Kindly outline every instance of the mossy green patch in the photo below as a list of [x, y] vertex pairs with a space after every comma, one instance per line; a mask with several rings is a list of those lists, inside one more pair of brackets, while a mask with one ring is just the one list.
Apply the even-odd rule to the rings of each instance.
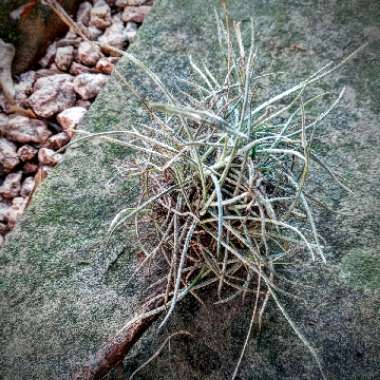
[[354, 249], [348, 252], [344, 257], [341, 264], [343, 275], [348, 281], [351, 284], [355, 287], [361, 287], [371, 289], [380, 289], [380, 259], [379, 252], [375, 252], [369, 248], [368, 249], [362, 248]]
[[380, 49], [380, 40], [373, 43], [374, 47], [374, 51], [378, 51], [377, 55], [372, 54], [368, 54], [367, 64], [362, 64], [358, 67], [360, 74], [360, 78], [357, 84], [359, 91], [359, 100], [365, 102], [370, 100], [370, 107], [373, 113], [380, 115]]
[[337, 1], [335, 8], [335, 18], [339, 24], [348, 24], [352, 23], [353, 19], [359, 21], [364, 22], [368, 25], [376, 23], [379, 23], [380, 15], [380, 9], [376, 1], [370, 0], [355, 0], [353, 1]]

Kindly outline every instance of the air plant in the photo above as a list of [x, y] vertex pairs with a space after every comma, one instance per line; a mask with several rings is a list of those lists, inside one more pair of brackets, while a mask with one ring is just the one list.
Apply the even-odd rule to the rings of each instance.
[[[252, 21], [249, 46], [245, 46], [240, 23], [231, 23], [227, 16], [224, 23], [216, 14], [219, 44], [224, 54], [224, 75], [220, 77], [220, 61], [217, 76], [209, 66], [198, 64], [190, 58], [190, 64], [193, 73], [190, 79], [178, 79], [181, 85], [177, 95], [172, 94], [157, 75], [142, 62], [129, 53], [117, 50], [154, 82], [166, 99], [164, 103], [154, 103], [141, 96], [131, 83], [116, 69], [114, 74], [138, 99], [150, 118], [150, 124], [132, 125], [129, 129], [97, 133], [78, 131], [84, 135], [75, 139], [74, 144], [90, 138], [99, 138], [131, 148], [139, 155], [133, 166], [129, 163], [129, 175], [139, 178], [141, 191], [136, 206], [120, 210], [110, 224], [109, 236], [127, 224], [134, 224], [136, 236], [144, 256], [129, 282], [146, 264], [157, 261], [165, 273], [155, 284], [160, 290], [143, 305], [143, 312], [130, 321], [118, 332], [119, 336], [138, 326], [138, 337], [146, 327], [142, 322], [151, 321], [165, 312], [159, 327], [164, 326], [175, 310], [177, 304], [186, 296], [201, 297], [199, 290], [215, 288], [215, 303], [226, 303], [238, 297], [247, 297], [251, 300], [252, 316], [246, 339], [232, 378], [236, 376], [254, 324], [260, 323], [269, 300], [273, 300], [298, 336], [311, 352], [323, 375], [322, 366], [316, 352], [290, 318], [277, 295], [284, 292], [276, 282], [276, 268], [286, 261], [307, 260], [306, 255], [297, 256], [297, 252], [307, 253], [310, 260], [326, 262], [313, 214], [315, 200], [306, 190], [310, 164], [314, 162], [326, 170], [340, 185], [349, 190], [313, 150], [312, 142], [316, 128], [343, 97], [344, 88], [329, 108], [311, 121], [306, 118], [306, 108], [327, 93], [307, 97], [306, 89], [341, 66], [364, 46], [357, 50], [335, 66], [331, 62], [295, 86], [260, 103], [254, 91], [259, 81], [265, 77], [275, 77], [278, 73], [257, 74], [256, 69], [257, 52]], [[147, 221], [156, 236], [154, 249], [141, 234]], [[90, 373], [95, 374], [95, 367], [92, 363]], [[108, 348], [103, 353], [106, 357], [109, 353]], [[115, 362], [124, 359], [119, 355]], [[111, 359], [106, 366], [109, 371]]]

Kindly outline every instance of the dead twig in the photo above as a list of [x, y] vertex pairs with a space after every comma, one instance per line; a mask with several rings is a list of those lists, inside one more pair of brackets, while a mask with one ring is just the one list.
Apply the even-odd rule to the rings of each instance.
[[129, 324], [118, 332], [115, 336], [110, 339], [89, 359], [85, 365], [76, 372], [72, 378], [74, 380], [95, 380], [103, 378], [107, 373], [120, 364], [135, 344], [141, 337], [152, 325], [166, 308], [160, 308], [164, 302], [164, 297], [160, 297], [157, 301], [156, 297], [153, 297], [151, 302], [144, 304], [141, 316], [133, 319]]

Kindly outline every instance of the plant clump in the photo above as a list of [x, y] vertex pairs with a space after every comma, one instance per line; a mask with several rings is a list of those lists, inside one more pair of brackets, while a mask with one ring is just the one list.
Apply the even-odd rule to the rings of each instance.
[[[234, 373], [235, 378], [254, 323], [260, 324], [267, 302], [272, 299], [295, 331], [312, 353], [322, 371], [318, 356], [287, 314], [277, 295], [284, 292], [276, 283], [276, 268], [284, 263], [295, 263], [308, 258], [325, 262], [323, 250], [313, 215], [314, 204], [321, 205], [306, 189], [311, 161], [323, 167], [335, 180], [348, 190], [338, 178], [313, 150], [312, 143], [316, 127], [337, 104], [343, 95], [344, 89], [329, 108], [313, 119], [305, 117], [307, 108], [327, 93], [307, 97], [306, 88], [335, 70], [348, 60], [355, 52], [337, 65], [329, 64], [300, 83], [260, 103], [256, 93], [257, 84], [265, 77], [277, 77], [278, 73], [256, 73], [257, 50], [254, 39], [254, 27], [252, 22], [247, 44], [240, 23], [232, 23], [227, 16], [225, 22], [216, 16], [219, 41], [224, 57], [224, 74], [214, 74], [208, 66], [196, 63], [190, 58], [192, 76], [189, 80], [179, 79], [178, 95], [174, 96], [154, 73], [134, 56], [128, 53], [122, 54], [157, 85], [167, 101], [162, 103], [154, 103], [139, 95], [135, 88], [116, 70], [115, 74], [138, 98], [151, 120], [149, 124], [133, 126], [126, 130], [87, 134], [75, 141], [98, 137], [131, 148], [138, 153], [138, 157], [128, 169], [128, 174], [139, 178], [141, 191], [136, 207], [123, 209], [114, 218], [110, 227], [110, 236], [124, 224], [135, 225], [136, 238], [145, 257], [134, 273], [155, 260], [164, 268], [164, 274], [156, 283], [162, 290], [148, 301], [156, 300], [155, 307], [133, 319], [123, 328], [129, 328], [136, 320], [167, 312], [160, 325], [164, 325], [172, 314], [177, 303], [187, 295], [192, 295], [201, 301], [199, 289], [215, 288], [215, 303], [225, 303], [237, 297], [249, 297], [252, 301], [252, 319], [242, 353]], [[147, 221], [155, 236], [155, 246], [145, 241], [142, 231], [146, 230]]]

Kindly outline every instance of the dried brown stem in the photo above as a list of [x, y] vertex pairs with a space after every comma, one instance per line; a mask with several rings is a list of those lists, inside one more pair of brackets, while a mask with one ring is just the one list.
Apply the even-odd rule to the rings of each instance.
[[41, 0], [41, 3], [49, 6], [60, 18], [67, 26], [85, 40], [89, 39], [87, 34], [88, 34], [87, 30], [75, 23], [60, 4], [55, 0]]
[[126, 328], [121, 329], [118, 333], [104, 344], [87, 362], [81, 369], [72, 376], [72, 380], [94, 380], [101, 379], [111, 370], [119, 365], [135, 344], [159, 317], [166, 308], [158, 309], [158, 313], [152, 313], [163, 304], [164, 298], [161, 296], [158, 300], [154, 297], [151, 301], [144, 304], [141, 318], [137, 319]]
[[81, 25], [77, 23], [72, 19], [61, 5], [55, 0], [41, 0], [43, 4], [48, 5], [56, 14], [68, 27], [82, 38], [82, 39], [93, 43], [105, 50], [111, 53], [114, 53], [118, 55], [122, 55], [123, 51], [108, 44], [90, 40], [87, 29]]

